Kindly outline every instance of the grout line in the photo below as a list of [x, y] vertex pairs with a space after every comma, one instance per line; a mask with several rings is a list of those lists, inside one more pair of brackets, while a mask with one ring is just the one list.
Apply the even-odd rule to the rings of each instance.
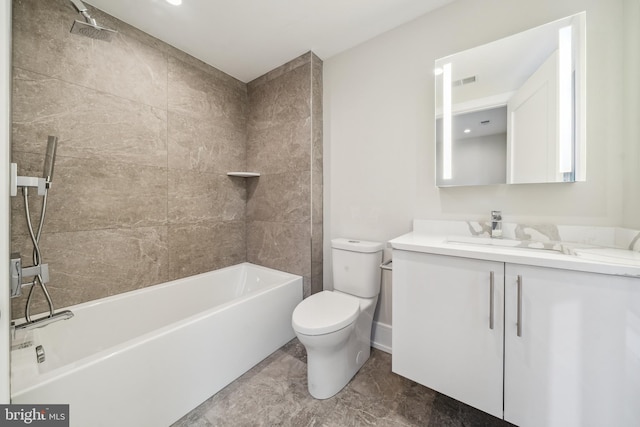
[[[13, 69], [20, 70], [41, 76], [49, 80], [54, 80], [59, 81], [66, 84], [94, 92], [100, 95], [105, 95], [109, 96], [130, 102], [146, 106], [155, 109], [162, 110], [162, 107], [150, 104], [137, 100], [129, 98], [124, 97], [104, 90], [98, 89], [94, 87], [88, 86], [83, 85], [76, 82], [66, 80], [62, 78], [58, 77], [51, 76], [40, 72], [31, 70], [27, 68], [16, 66], [14, 64]], [[25, 80], [23, 79], [16, 79], [16, 75], [17, 74], [13, 73], [12, 80]]]

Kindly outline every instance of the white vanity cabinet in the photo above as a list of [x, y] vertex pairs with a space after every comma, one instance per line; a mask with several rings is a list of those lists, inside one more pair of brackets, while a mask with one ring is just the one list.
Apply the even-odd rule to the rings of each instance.
[[[504, 419], [521, 427], [558, 426], [567, 427], [640, 426], [640, 279], [627, 277], [539, 267], [507, 263], [505, 267], [505, 354]], [[520, 297], [521, 333], [518, 337], [518, 301]], [[522, 285], [518, 295], [518, 279]]]
[[[435, 390], [522, 427], [640, 426], [640, 279], [635, 278], [399, 250], [394, 249], [393, 292], [393, 371]], [[490, 329], [490, 277], [493, 271], [494, 329]]]
[[[503, 374], [503, 347], [504, 263], [394, 250], [393, 261], [393, 300], [392, 371], [498, 417], [502, 418]], [[493, 292], [491, 292], [491, 276], [493, 276]], [[493, 305], [489, 300], [493, 294]]]

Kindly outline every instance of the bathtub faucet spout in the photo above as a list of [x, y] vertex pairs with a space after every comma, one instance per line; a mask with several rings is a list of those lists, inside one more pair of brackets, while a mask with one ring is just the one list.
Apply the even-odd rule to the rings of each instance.
[[62, 320], [66, 320], [72, 318], [75, 314], [69, 310], [65, 310], [54, 314], [31, 321], [20, 324], [15, 326], [15, 330], [29, 330], [43, 327], [55, 322]]

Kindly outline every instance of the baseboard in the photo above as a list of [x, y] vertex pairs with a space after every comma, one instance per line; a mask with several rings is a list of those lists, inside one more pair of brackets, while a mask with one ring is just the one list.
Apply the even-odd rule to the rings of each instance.
[[372, 328], [372, 347], [380, 350], [390, 354], [392, 353], [392, 326], [382, 323], [374, 321]]

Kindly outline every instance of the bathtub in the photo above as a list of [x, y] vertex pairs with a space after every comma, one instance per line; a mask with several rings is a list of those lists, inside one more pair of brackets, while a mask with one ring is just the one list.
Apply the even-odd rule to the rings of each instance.
[[[291, 324], [292, 311], [302, 299], [302, 277], [246, 263], [70, 307], [76, 316], [32, 331], [16, 331], [12, 346], [11, 403], [46, 404], [70, 404], [70, 426], [133, 426], [168, 426], [220, 390], [295, 336]], [[46, 361], [37, 364], [35, 348], [43, 345]]]

